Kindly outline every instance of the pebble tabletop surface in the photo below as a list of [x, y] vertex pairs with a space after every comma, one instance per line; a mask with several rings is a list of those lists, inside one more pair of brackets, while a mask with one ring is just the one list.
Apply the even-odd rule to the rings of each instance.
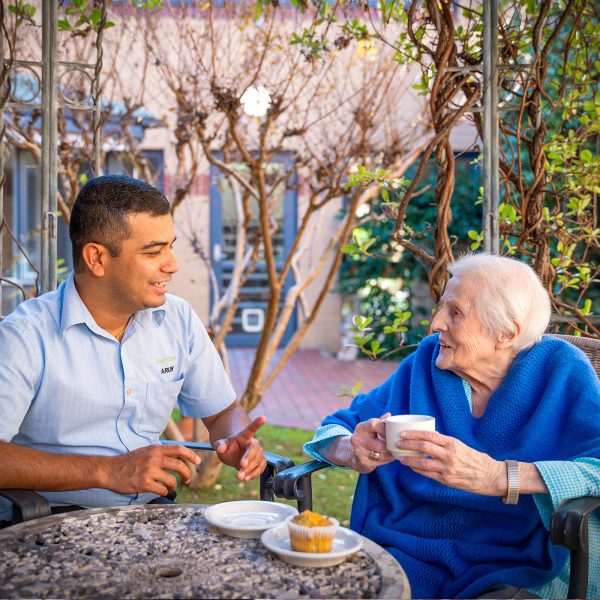
[[409, 598], [410, 589], [404, 573], [393, 557], [379, 546], [365, 539], [363, 549], [335, 567], [309, 568], [290, 565], [282, 561], [263, 546], [259, 539], [238, 539], [224, 535], [203, 520], [204, 505], [148, 505], [86, 510], [48, 517], [0, 530], [0, 598], [291, 598]]

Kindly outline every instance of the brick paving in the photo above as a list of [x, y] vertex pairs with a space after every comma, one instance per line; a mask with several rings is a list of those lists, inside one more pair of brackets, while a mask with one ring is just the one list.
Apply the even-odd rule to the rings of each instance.
[[[364, 381], [359, 392], [365, 392], [377, 386], [390, 376], [397, 367], [398, 362], [373, 362], [367, 359], [360, 359], [350, 362], [339, 361], [333, 357], [328, 357], [315, 350], [303, 350], [295, 353], [271, 387], [258, 407], [251, 412], [251, 416], [266, 415], [270, 424], [313, 430], [325, 416], [349, 403], [349, 397], [338, 397], [343, 386], [350, 388], [359, 381]], [[243, 391], [252, 363], [254, 352], [253, 348], [234, 348], [229, 350], [232, 383], [239, 398]]]

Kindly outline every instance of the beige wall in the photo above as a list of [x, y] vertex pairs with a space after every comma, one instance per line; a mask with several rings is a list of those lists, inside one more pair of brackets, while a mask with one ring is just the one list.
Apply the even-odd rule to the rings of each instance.
[[174, 248], [177, 255], [180, 270], [173, 280], [171, 287], [171, 292], [185, 298], [194, 308], [204, 323], [208, 323], [210, 304], [210, 283], [209, 272], [206, 264], [194, 249], [193, 241], [190, 235], [191, 231], [195, 232], [202, 244], [202, 251], [209, 251], [210, 227], [210, 219], [209, 200], [207, 194], [191, 198], [182, 205], [175, 215], [175, 226], [177, 238]]
[[[337, 285], [337, 273], [332, 287], [326, 296], [320, 310], [302, 342], [301, 347], [307, 349], [321, 349], [331, 352], [336, 352], [339, 346], [341, 319], [341, 300], [339, 295], [336, 291]], [[307, 274], [314, 270], [322, 259], [333, 236], [340, 225], [340, 220], [337, 215], [342, 207], [342, 200], [339, 199], [324, 209], [313, 222], [314, 230], [313, 236], [308, 238], [305, 251], [300, 262], [301, 270]], [[307, 290], [306, 297], [309, 306], [313, 304], [322, 288], [334, 258], [331, 252], [324, 268]], [[301, 195], [298, 202], [298, 211], [301, 215], [305, 209], [306, 197]], [[302, 322], [302, 311], [299, 310], [299, 321]]]

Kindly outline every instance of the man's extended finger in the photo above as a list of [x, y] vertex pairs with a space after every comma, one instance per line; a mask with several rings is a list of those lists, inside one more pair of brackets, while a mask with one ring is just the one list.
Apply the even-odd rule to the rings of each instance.
[[180, 445], [161, 445], [160, 447], [164, 456], [168, 456], [182, 458], [187, 460], [195, 464], [199, 464], [201, 461], [200, 457], [194, 452], [192, 450]]
[[267, 420], [265, 416], [259, 416], [238, 433], [236, 437], [241, 438], [246, 441], [252, 439], [256, 432], [265, 424]]

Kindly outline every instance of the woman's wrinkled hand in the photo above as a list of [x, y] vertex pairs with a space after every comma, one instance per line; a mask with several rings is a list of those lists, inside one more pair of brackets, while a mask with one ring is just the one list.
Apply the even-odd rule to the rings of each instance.
[[506, 474], [504, 463], [496, 460], [484, 453], [477, 451], [455, 438], [431, 431], [408, 430], [403, 432], [397, 445], [398, 449], [419, 451], [431, 458], [411, 457], [402, 457], [400, 462], [420, 474], [435, 480], [447, 486], [469, 492], [491, 496], [503, 496], [506, 491]]
[[373, 418], [362, 422], [357, 425], [354, 432], [350, 438], [352, 453], [349, 466], [360, 473], [369, 473], [379, 466], [386, 464], [394, 460], [393, 455], [386, 449], [385, 434], [385, 425], [383, 420], [391, 414], [387, 413], [378, 418]]

